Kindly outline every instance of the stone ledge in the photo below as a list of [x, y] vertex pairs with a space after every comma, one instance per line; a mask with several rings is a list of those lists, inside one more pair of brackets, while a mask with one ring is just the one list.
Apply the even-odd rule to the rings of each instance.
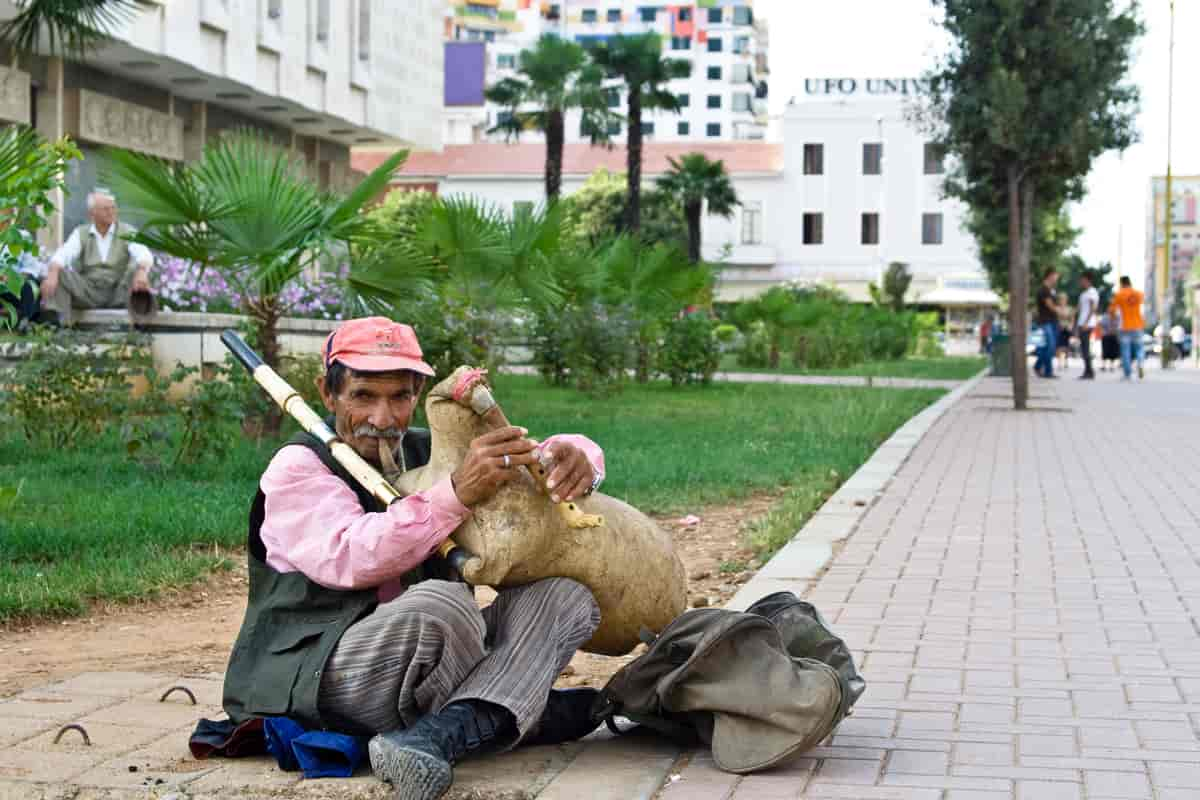
[[[249, 318], [243, 315], [219, 313], [197, 312], [158, 311], [141, 327], [153, 331], [204, 331], [234, 328]], [[76, 312], [75, 323], [83, 327], [130, 326], [130, 319], [126, 309], [92, 309]], [[335, 320], [284, 317], [279, 320], [278, 329], [281, 333], [310, 333], [329, 334], [340, 322]]]

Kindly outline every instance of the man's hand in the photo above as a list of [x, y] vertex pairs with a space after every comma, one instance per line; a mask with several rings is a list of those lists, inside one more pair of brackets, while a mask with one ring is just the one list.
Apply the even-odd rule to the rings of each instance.
[[451, 475], [452, 484], [460, 503], [469, 507], [490, 499], [501, 487], [517, 476], [519, 466], [530, 466], [538, 461], [535, 453], [536, 443], [524, 437], [528, 433], [526, 429], [510, 426], [487, 433], [473, 440], [461, 466]]
[[59, 279], [59, 275], [61, 268], [56, 264], [51, 264], [49, 268], [47, 276], [42, 282], [40, 286], [41, 297], [44, 304], [55, 295], [58, 287]]
[[148, 271], [146, 267], [140, 266], [135, 273], [131, 282], [130, 292], [150, 291], [150, 286], [148, 276]]
[[550, 470], [546, 485], [551, 494], [551, 500], [555, 503], [574, 500], [587, 494], [595, 481], [595, 473], [592, 465], [583, 451], [570, 442], [554, 442], [542, 448], [540, 462]]

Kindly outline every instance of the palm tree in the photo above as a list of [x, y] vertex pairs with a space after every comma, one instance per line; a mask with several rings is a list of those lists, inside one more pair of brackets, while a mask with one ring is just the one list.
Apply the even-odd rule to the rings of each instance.
[[656, 181], [660, 189], [672, 196], [682, 205], [688, 230], [688, 258], [693, 263], [699, 263], [701, 256], [701, 216], [704, 204], [708, 203], [708, 214], [731, 218], [738, 201], [736, 192], [721, 160], [711, 161], [701, 153], [687, 153], [678, 161], [668, 156], [671, 169]]
[[691, 62], [677, 59], [663, 58], [661, 37], [653, 32], [631, 36], [617, 35], [591, 50], [593, 61], [605, 71], [608, 77], [622, 79], [627, 88], [627, 179], [626, 230], [635, 233], [639, 230], [641, 219], [642, 115], [645, 110], [661, 109], [677, 113], [681, 107], [676, 96], [665, 87], [670, 80], [689, 77], [691, 70]]
[[[198, 161], [181, 165], [118, 149], [108, 151], [108, 178], [129, 208], [144, 215], [145, 223], [132, 239], [159, 251], [190, 260], [201, 269], [217, 269], [240, 294], [246, 314], [251, 318], [264, 362], [277, 369], [281, 358], [276, 324], [288, 309], [280, 295], [334, 246], [352, 246], [371, 255], [352, 264], [345, 287], [364, 307], [385, 309], [429, 277], [429, 265], [416, 260], [397, 259], [387, 248], [377, 246], [387, 235], [359, 210], [384, 190], [391, 176], [407, 155], [407, 150], [394, 154], [343, 197], [320, 191], [287, 153], [256, 133], [243, 132], [211, 141]], [[273, 407], [264, 424], [268, 433], [277, 430], [280, 417]]]
[[105, 40], [111, 31], [130, 21], [139, 10], [139, 0], [26, 0], [18, 5], [19, 12], [11, 19], [0, 24], [0, 45], [25, 53], [37, 53], [43, 33], [48, 43], [47, 53], [65, 55], [81, 59]]
[[523, 131], [536, 130], [543, 132], [546, 138], [546, 156], [544, 174], [546, 200], [555, 200], [560, 195], [566, 112], [577, 107], [583, 111], [583, 128], [590, 136], [593, 144], [608, 142], [609, 122], [617, 117], [607, 110], [602, 71], [589, 61], [583, 48], [575, 42], [547, 35], [539, 39], [534, 49], [521, 51], [517, 77], [504, 78], [485, 91], [487, 99], [507, 108], [507, 112], [489, 132], [503, 132], [509, 137], [518, 137]]

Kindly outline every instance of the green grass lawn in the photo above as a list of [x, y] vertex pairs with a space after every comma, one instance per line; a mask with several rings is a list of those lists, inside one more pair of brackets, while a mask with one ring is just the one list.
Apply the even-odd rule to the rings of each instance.
[[948, 380], [963, 380], [973, 377], [988, 364], [986, 358], [978, 357], [907, 358], [893, 361], [879, 361], [865, 362], [849, 367], [814, 370], [793, 367], [785, 361], [778, 369], [754, 368], [737, 365], [735, 354], [728, 354], [721, 359], [720, 370], [734, 372], [754, 372], [799, 375], [853, 376], [887, 377]]
[[[594, 399], [569, 390], [548, 388], [535, 378], [501, 375], [496, 393], [508, 416], [540, 438], [555, 432], [579, 432], [593, 437], [606, 451], [608, 477], [603, 490], [650, 512], [701, 512], [706, 504], [726, 503], [760, 490], [786, 488], [784, 528], [758, 533], [755, 544], [765, 552], [779, 546], [840, 482], [852, 473], [893, 430], [939, 396], [941, 391], [763, 385], [717, 384], [708, 388], [673, 389], [664, 384], [633, 386], [613, 398]], [[127, 460], [115, 436], [58, 452], [32, 449], [20, 439], [0, 439], [0, 489], [24, 483], [16, 503], [0, 513], [0, 620], [84, 613], [93, 598], [140, 598], [165, 587], [186, 584], [228, 563], [229, 552], [244, 545], [248, 504], [274, 446], [247, 442], [223, 462], [159, 474]]]

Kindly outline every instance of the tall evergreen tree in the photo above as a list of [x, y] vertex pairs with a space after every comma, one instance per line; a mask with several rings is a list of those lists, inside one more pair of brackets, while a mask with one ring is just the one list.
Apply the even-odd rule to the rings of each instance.
[[1066, 197], [1077, 196], [1094, 159], [1107, 150], [1125, 148], [1135, 140], [1136, 88], [1126, 82], [1133, 44], [1142, 31], [1137, 3], [1118, 11], [1113, 0], [1046, 0], [1040, 3], [1010, 0], [934, 0], [953, 46], [930, 74], [929, 119], [937, 121], [936, 138], [959, 162], [947, 189], [971, 205], [1006, 214], [1014, 407], [1025, 409], [1029, 390], [1025, 348], [1034, 221], [1043, 208], [1059, 208]]
[[641, 186], [643, 127], [643, 111], [660, 109], [678, 113], [681, 107], [677, 98], [665, 85], [670, 81], [691, 75], [691, 61], [662, 57], [662, 39], [656, 32], [646, 34], [614, 36], [591, 50], [593, 59], [606, 73], [607, 77], [621, 79], [627, 88], [627, 179], [626, 230], [637, 233], [641, 222]]

